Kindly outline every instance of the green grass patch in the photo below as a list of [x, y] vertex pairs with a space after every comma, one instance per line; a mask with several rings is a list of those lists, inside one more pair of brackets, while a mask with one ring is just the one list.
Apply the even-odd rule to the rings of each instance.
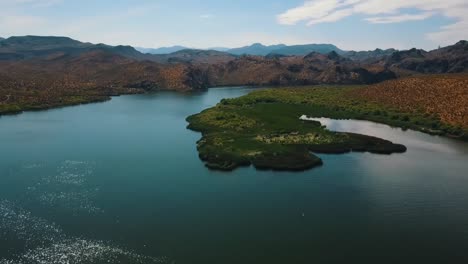
[[318, 122], [303, 121], [298, 118], [304, 114], [311, 117], [325, 117], [337, 119], [355, 119], [368, 120], [406, 128], [432, 128], [434, 123], [439, 124], [431, 117], [426, 117], [417, 113], [411, 115], [381, 106], [357, 100], [350, 96], [356, 87], [314, 87], [312, 88], [276, 89], [257, 91], [236, 99], [224, 99], [216, 106], [200, 113], [186, 118], [189, 123], [188, 128], [197, 131], [202, 132], [203, 136], [197, 146], [201, 158], [210, 169], [231, 170], [241, 166], [247, 166], [252, 164], [259, 169], [286, 170], [303, 170], [322, 165], [322, 161], [310, 152], [321, 153], [344, 153], [352, 151], [364, 151], [382, 154], [388, 154], [406, 151], [406, 147], [378, 138], [349, 133], [340, 133], [329, 131]]

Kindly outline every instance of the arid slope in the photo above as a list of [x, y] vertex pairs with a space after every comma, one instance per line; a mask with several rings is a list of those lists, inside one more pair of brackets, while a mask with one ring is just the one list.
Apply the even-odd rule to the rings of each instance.
[[429, 115], [435, 115], [439, 117], [443, 123], [462, 127], [468, 130], [468, 74], [446, 74], [444, 75], [428, 75], [418, 76], [388, 81], [353, 91], [354, 95], [359, 98], [394, 107], [406, 112], [423, 111]]

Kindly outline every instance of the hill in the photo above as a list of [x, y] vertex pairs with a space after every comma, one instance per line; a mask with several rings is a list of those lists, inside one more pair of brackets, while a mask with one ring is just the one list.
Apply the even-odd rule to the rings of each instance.
[[[0, 42], [0, 113], [13, 112], [25, 109], [36, 109], [99, 100], [117, 94], [153, 91], [164, 89], [183, 91], [197, 90], [222, 85], [280, 85], [349, 84], [372, 84], [392, 79], [424, 73], [455, 73], [468, 71], [468, 50], [466, 41], [461, 41], [451, 46], [428, 52], [415, 49], [405, 51], [381, 50], [367, 52], [343, 53], [334, 50], [327, 53], [313, 52], [299, 56], [280, 55], [271, 53], [266, 56], [238, 55], [212, 50], [199, 50], [187, 49], [168, 54], [144, 54], [132, 47], [85, 43], [65, 37], [48, 37], [26, 36], [9, 38]], [[290, 46], [295, 47], [308, 48], [303, 46]]]
[[185, 49], [173, 53], [162, 55], [154, 55], [151, 60], [161, 63], [179, 63], [202, 64], [213, 64], [226, 63], [235, 59], [237, 57], [229, 53], [212, 50], [203, 50], [189, 49]]
[[170, 47], [152, 48], [136, 48], [139, 52], [153, 54], [168, 54], [183, 50], [188, 49], [190, 49], [189, 48], [182, 46], [172, 46]]
[[[444, 124], [462, 128], [468, 132], [468, 74], [446, 74], [444, 75], [429, 75], [417, 76], [384, 82], [355, 91], [357, 98], [366, 100], [389, 106], [407, 112], [423, 111], [428, 116], [433, 116], [439, 120]], [[436, 130], [444, 128], [437, 125], [433, 125], [432, 129]]]
[[398, 51], [394, 49], [388, 49], [384, 50], [380, 49], [375, 49], [377, 50], [369, 51], [349, 51], [342, 54], [343, 56], [352, 60], [361, 61], [366, 61], [378, 59], [389, 56]]
[[274, 50], [271, 53], [283, 55], [294, 56], [303, 56], [313, 52], [324, 54], [327, 54], [331, 52], [335, 52], [339, 54], [343, 54], [345, 52], [331, 44], [308, 44], [306, 45], [300, 45], [288, 46]]
[[345, 53], [335, 46], [330, 44], [316, 44], [298, 45], [288, 46], [283, 44], [268, 46], [263, 45], [258, 43], [249, 46], [233, 49], [228, 50], [227, 52], [237, 55], [248, 55], [265, 56], [269, 54], [273, 54], [289, 56], [303, 56], [313, 52], [324, 54], [334, 51], [340, 54]]
[[420, 49], [412, 49], [404, 51], [398, 51], [383, 59], [380, 63], [385, 65], [385, 67], [401, 70], [423, 73], [458, 73], [467, 71], [468, 67], [468, 41], [460, 41], [454, 45], [431, 51], [428, 52]]
[[120, 46], [114, 47], [101, 44], [96, 45], [79, 43], [67, 41], [58, 43], [55, 39], [50, 43], [34, 42], [31, 50], [24, 48], [32, 44], [19, 41], [15, 41], [0, 47], [0, 113], [12, 113], [29, 109], [41, 109], [66, 105], [107, 100], [109, 96], [130, 93], [139, 93], [158, 90], [173, 90], [186, 91], [206, 88], [203, 81], [198, 79], [197, 69], [188, 64], [162, 64], [148, 59], [154, 59], [140, 53], [130, 46]]
[[[289, 46], [282, 44], [275, 45], [271, 45], [267, 46], [260, 43], [255, 43], [251, 45], [232, 49], [220, 47], [221, 48], [217, 48], [203, 49], [206, 51], [210, 50], [222, 52], [226, 52], [235, 55], [244, 55], [265, 56], [269, 54], [274, 54], [290, 56], [302, 56], [312, 52], [316, 52], [324, 54], [334, 51], [340, 54], [346, 53], [335, 46], [330, 44], [317, 44], [299, 45]], [[167, 55], [178, 52], [184, 50], [189, 50], [191, 49], [183, 46], [174, 46], [170, 47], [164, 47], [155, 49], [147, 48], [136, 48], [139, 52], [151, 54], [162, 55]], [[192, 49], [195, 50], [200, 50], [198, 49]]]
[[23, 37], [11, 37], [2, 41], [0, 44], [0, 60], [5, 61], [14, 61], [34, 59], [42, 59], [47, 60], [51, 58], [55, 58], [71, 56], [78, 56], [85, 53], [95, 51], [105, 51], [133, 59], [140, 60], [151, 59], [151, 57], [141, 53], [129, 46], [111, 46], [103, 44], [97, 44], [85, 43], [65, 37], [52, 37], [30, 36]]
[[305, 56], [291, 56], [273, 57], [251, 56], [242, 56], [224, 64], [218, 64], [202, 67], [206, 72], [208, 82], [208, 86], [229, 85], [299, 85], [322, 84], [363, 84], [374, 83], [385, 80], [396, 78], [395, 74], [389, 71], [384, 68], [376, 70], [369, 70], [359, 65], [352, 61], [342, 57], [334, 52], [327, 54], [312, 53]]
[[275, 50], [286, 47], [287, 46], [282, 44], [276, 45], [266, 46], [260, 43], [255, 43], [255, 44], [248, 46], [237, 48], [227, 50], [227, 52], [232, 54], [239, 55], [253, 55], [264, 56], [268, 54], [273, 52]]
[[20, 37], [14, 36], [3, 40], [0, 46], [2, 50], [21, 51], [26, 51], [49, 50], [59, 48], [79, 48], [88, 47], [93, 44], [87, 43], [83, 43], [72, 39], [67, 37], [53, 37], [31, 36], [24, 36]]

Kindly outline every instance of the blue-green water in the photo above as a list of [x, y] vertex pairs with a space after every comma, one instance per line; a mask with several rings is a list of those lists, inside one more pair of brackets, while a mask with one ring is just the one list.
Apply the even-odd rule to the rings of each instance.
[[325, 166], [302, 173], [257, 172], [252, 168], [243, 168], [230, 173], [208, 171], [198, 159], [196, 144], [200, 134], [187, 130], [185, 118], [215, 104], [223, 98], [240, 96], [251, 90], [247, 88], [221, 88], [194, 95], [167, 93], [116, 97], [109, 102], [0, 117], [0, 263], [27, 263], [47, 259], [46, 263], [65, 263], [63, 256], [77, 255], [69, 263], [104, 263], [103, 258], [115, 263], [156, 263], [225, 264], [254, 263], [467, 263], [468, 259], [468, 145], [457, 141], [401, 130], [366, 122], [323, 120], [334, 130], [349, 130], [384, 137], [407, 145], [408, 153], [389, 156], [368, 154], [322, 155]]

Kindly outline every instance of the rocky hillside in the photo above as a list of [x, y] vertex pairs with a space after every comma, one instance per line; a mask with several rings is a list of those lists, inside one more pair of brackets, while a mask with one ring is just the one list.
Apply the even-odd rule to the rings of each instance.
[[112, 95], [160, 90], [171, 90], [186, 91], [205, 88], [205, 81], [198, 79], [197, 69], [189, 64], [163, 64], [148, 60], [138, 58], [141, 54], [128, 47], [113, 47], [101, 45], [93, 45], [84, 47], [53, 47], [49, 49], [26, 50], [6, 48], [0, 48], [0, 113], [7, 113], [16, 112], [27, 109], [41, 109], [59, 106], [106, 100]]
[[369, 51], [349, 51], [342, 54], [345, 57], [355, 61], [367, 61], [372, 62], [373, 60], [380, 59], [389, 56], [398, 51], [394, 49], [388, 49], [384, 50], [380, 49], [375, 49], [377, 50]]
[[185, 49], [176, 52], [164, 55], [155, 55], [150, 58], [153, 61], [161, 63], [169, 63], [173, 64], [178, 63], [201, 64], [220, 64], [229, 62], [237, 58], [235, 56], [225, 52], [221, 52], [213, 50], [203, 50]]
[[272, 56], [267, 57], [257, 56], [243, 56], [224, 64], [210, 65], [204, 69], [208, 78], [210, 86], [225, 85], [296, 85], [319, 84], [366, 84], [379, 82], [385, 80], [396, 78], [394, 73], [383, 68], [376, 71], [372, 71], [365, 68], [348, 59], [342, 57], [334, 52], [325, 55], [314, 52], [305, 56], [280, 56], [276, 57]]
[[395, 71], [407, 71], [421, 73], [459, 73], [468, 71], [468, 41], [460, 41], [454, 45], [427, 52], [420, 49], [414, 49], [403, 51], [397, 51], [390, 55], [385, 57], [378, 62], [377, 63]]
[[[45, 86], [62, 86], [60, 80], [73, 80], [75, 86], [79, 86], [84, 84], [99, 87], [113, 86], [152, 89], [178, 89], [182, 90], [197, 89], [199, 85], [191, 83], [188, 76], [193, 67], [188, 63], [169, 63], [170, 58], [155, 55], [143, 54], [129, 46], [110, 46], [102, 44], [96, 44], [84, 43], [63, 37], [40, 37], [28, 36], [26, 37], [12, 37], [0, 42], [0, 72], [21, 83], [26, 87], [35, 87], [39, 89], [38, 80], [45, 79]], [[201, 61], [202, 56], [194, 54], [193, 62]], [[187, 58], [187, 62], [192, 62], [189, 58], [183, 56], [175, 55], [173, 57]], [[209, 54], [205, 56], [215, 60], [216, 56]], [[70, 84], [63, 84], [64, 89]], [[5, 86], [5, 82], [0, 85]]]
[[[429, 52], [415, 49], [406, 51], [378, 50], [369, 52], [345, 53], [333, 51], [326, 53], [312, 52], [302, 56], [290, 56], [270, 53], [266, 56], [238, 55], [212, 50], [183, 50], [169, 54], [144, 54], [129, 46], [113, 46], [80, 42], [66, 37], [45, 37], [28, 36], [24, 37], [11, 37], [0, 42], [0, 112], [8, 112], [14, 109], [42, 108], [57, 105], [68, 104], [70, 96], [80, 102], [93, 101], [96, 96], [100, 98], [115, 94], [143, 92], [165, 89], [183, 91], [202, 89], [209, 87], [225, 85], [279, 85], [334, 84], [372, 84], [401, 77], [424, 73], [455, 73], [468, 71], [468, 45], [465, 40], [454, 45]], [[289, 46], [287, 47], [306, 48], [306, 46]]]

